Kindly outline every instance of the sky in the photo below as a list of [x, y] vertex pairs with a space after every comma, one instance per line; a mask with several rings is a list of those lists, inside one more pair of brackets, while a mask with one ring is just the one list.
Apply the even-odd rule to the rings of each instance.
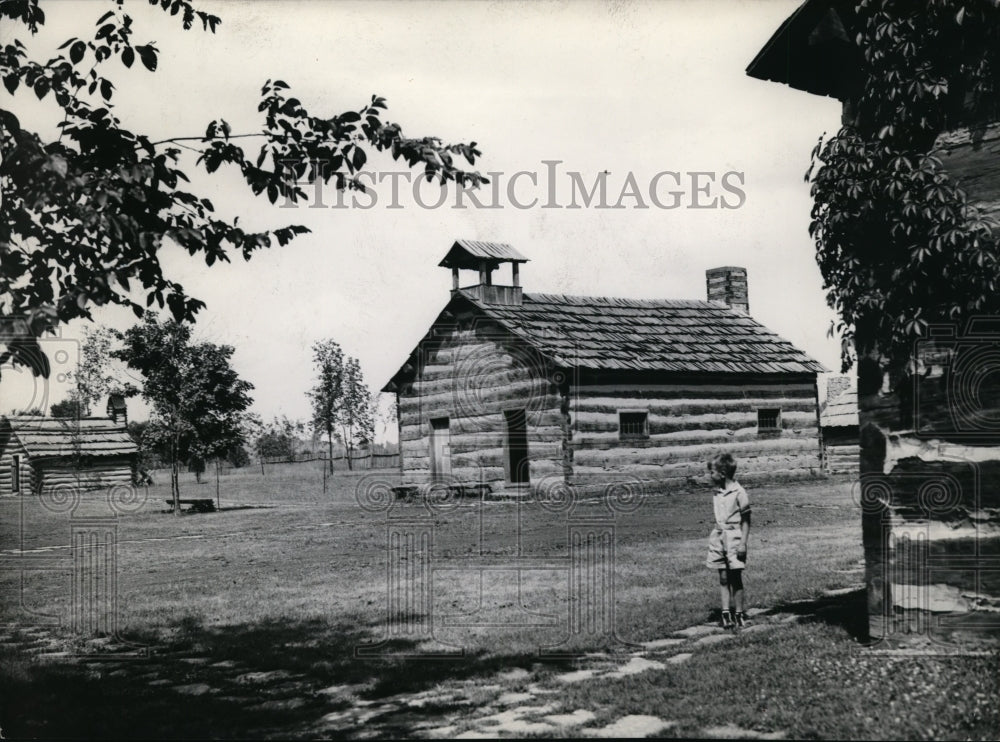
[[[256, 413], [308, 418], [306, 391], [312, 383], [310, 344], [331, 337], [358, 360], [373, 392], [387, 382], [449, 299], [451, 276], [437, 264], [458, 237], [509, 243], [531, 260], [520, 269], [524, 291], [664, 299], [705, 299], [705, 269], [730, 264], [747, 268], [751, 315], [834, 371], [839, 371], [839, 341], [826, 336], [831, 320], [808, 232], [811, 202], [804, 176], [816, 140], [840, 127], [840, 103], [746, 76], [745, 67], [797, 4], [796, 0], [661, 0], [657, 2], [342, 2], [331, 0], [231, 0], [196, 3], [224, 20], [215, 35], [181, 29], [178, 21], [138, 1], [128, 0], [124, 8], [135, 20], [134, 44], [155, 41], [161, 53], [157, 72], [114, 65], [116, 114], [130, 127], [158, 138], [201, 135], [210, 119], [225, 118], [236, 133], [259, 130], [259, 90], [267, 79], [282, 79], [315, 116], [361, 108], [376, 93], [388, 101], [387, 119], [400, 124], [406, 136], [437, 136], [447, 141], [475, 141], [484, 155], [475, 166], [496, 182], [477, 195], [486, 209], [456, 197], [425, 186], [415, 195], [400, 163], [374, 160], [371, 168], [391, 173], [376, 188], [376, 204], [362, 198], [341, 208], [278, 208], [252, 195], [234, 172], [195, 177], [192, 158], [185, 170], [222, 213], [253, 229], [304, 223], [313, 231], [290, 244], [209, 268], [202, 261], [167, 247], [162, 263], [189, 292], [207, 303], [196, 325], [196, 338], [235, 346], [234, 366], [253, 385]], [[85, 323], [72, 323], [52, 345], [69, 358], [46, 383], [4, 370], [1, 411], [58, 401], [68, 390], [59, 370], [70, 367]], [[52, 51], [69, 36], [83, 36], [111, 4], [105, 0], [52, 0], [46, 7], [47, 24], [31, 46]], [[4, 100], [26, 125], [50, 131], [57, 121], [54, 103], [19, 93]], [[94, 311], [96, 322], [124, 329], [136, 321], [129, 310], [105, 306]], [[608, 209], [585, 205], [575, 181], [590, 190], [604, 172]], [[331, 187], [322, 196], [328, 206], [337, 202]]]

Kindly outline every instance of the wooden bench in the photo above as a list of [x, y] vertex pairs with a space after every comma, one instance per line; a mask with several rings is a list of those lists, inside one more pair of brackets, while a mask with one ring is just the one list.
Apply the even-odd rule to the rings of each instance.
[[[450, 493], [460, 498], [473, 498], [478, 499], [488, 495], [493, 490], [490, 484], [453, 484], [445, 485]], [[428, 485], [404, 485], [391, 488], [397, 500], [411, 501], [419, 495], [422, 487], [428, 487]]]
[[[188, 510], [183, 512], [197, 512], [201, 513], [208, 512], [213, 512], [216, 510], [214, 500], [207, 498], [202, 499], [179, 499], [180, 506], [186, 505], [190, 506]], [[173, 512], [173, 499], [164, 500], [170, 508], [170, 512]]]

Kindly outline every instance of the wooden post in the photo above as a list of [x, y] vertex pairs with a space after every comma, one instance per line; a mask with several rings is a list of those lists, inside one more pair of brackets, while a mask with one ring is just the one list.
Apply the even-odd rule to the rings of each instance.
[[220, 466], [219, 461], [217, 458], [215, 462], [216, 480], [216, 500], [217, 510], [221, 511], [220, 488]]
[[452, 276], [453, 290], [457, 291], [459, 288], [459, 269], [456, 267], [452, 267]]
[[519, 264], [516, 262], [512, 262], [512, 283], [514, 287], [519, 287]]

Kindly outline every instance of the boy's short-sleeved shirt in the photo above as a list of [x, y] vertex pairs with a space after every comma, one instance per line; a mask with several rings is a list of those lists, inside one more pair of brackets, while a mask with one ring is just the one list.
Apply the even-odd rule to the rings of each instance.
[[729, 487], [719, 488], [713, 498], [714, 515], [717, 526], [721, 528], [739, 526], [744, 514], [749, 514], [751, 510], [748, 494], [738, 482], [734, 482]]

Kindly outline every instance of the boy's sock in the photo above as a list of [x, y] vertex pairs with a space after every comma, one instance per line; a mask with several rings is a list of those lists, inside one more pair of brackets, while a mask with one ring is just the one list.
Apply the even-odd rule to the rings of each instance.
[[730, 629], [735, 627], [734, 619], [733, 619], [731, 611], [728, 609], [723, 609], [721, 613], [721, 624], [722, 628], [726, 629]]
[[744, 612], [736, 612], [734, 617], [735, 627], [741, 628], [749, 624], [749, 619], [745, 616]]

